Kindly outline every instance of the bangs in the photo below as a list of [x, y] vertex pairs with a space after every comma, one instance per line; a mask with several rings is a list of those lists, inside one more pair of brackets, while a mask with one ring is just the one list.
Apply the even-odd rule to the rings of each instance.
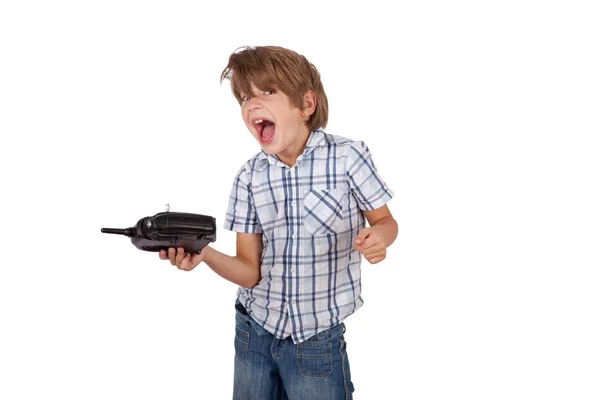
[[241, 100], [241, 93], [248, 95], [253, 95], [252, 84], [261, 91], [274, 90], [279, 89], [275, 79], [266, 73], [259, 70], [255, 71], [242, 71], [238, 68], [232, 75], [231, 82], [232, 90], [235, 96], [239, 100]]
[[277, 70], [271, 59], [265, 56], [259, 48], [241, 53], [233, 54], [230, 60], [229, 68], [224, 72], [224, 76], [230, 79], [231, 83], [231, 88], [236, 98], [241, 102], [241, 92], [249, 95], [253, 94], [251, 87], [253, 83], [258, 89], [262, 91], [279, 89], [280, 87]]

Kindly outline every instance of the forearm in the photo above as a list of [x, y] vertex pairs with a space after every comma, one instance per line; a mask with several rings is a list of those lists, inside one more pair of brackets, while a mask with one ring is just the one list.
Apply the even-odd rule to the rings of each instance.
[[260, 279], [260, 268], [252, 265], [241, 258], [229, 256], [218, 251], [207, 245], [202, 251], [205, 252], [203, 260], [210, 268], [220, 276], [227, 280], [237, 284], [243, 287], [250, 288], [256, 285]]
[[372, 227], [372, 229], [375, 229], [382, 238], [387, 248], [394, 242], [397, 236], [398, 232], [398, 226], [396, 222], [393, 217], [389, 216], [381, 219], [376, 222]]

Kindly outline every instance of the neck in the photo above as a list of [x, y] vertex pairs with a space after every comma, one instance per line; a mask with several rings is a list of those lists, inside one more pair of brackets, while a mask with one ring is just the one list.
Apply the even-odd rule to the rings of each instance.
[[277, 157], [285, 164], [291, 167], [295, 165], [297, 159], [304, 151], [306, 147], [307, 142], [310, 135], [309, 129], [305, 127], [298, 135], [296, 140], [287, 148], [281, 152], [277, 154]]

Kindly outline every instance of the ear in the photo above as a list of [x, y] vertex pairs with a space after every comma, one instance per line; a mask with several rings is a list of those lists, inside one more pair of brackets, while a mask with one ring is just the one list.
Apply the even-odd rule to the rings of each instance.
[[310, 116], [314, 113], [316, 108], [317, 98], [316, 93], [309, 89], [304, 95], [303, 100], [303, 107], [300, 114], [308, 120]]

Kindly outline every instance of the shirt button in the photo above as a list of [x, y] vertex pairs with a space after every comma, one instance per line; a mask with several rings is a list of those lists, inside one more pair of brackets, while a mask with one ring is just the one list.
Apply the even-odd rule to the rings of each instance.
[[292, 201], [291, 204], [291, 206], [296, 206], [296, 201]]
[[292, 237], [292, 239], [296, 239], [296, 234], [293, 234]]

